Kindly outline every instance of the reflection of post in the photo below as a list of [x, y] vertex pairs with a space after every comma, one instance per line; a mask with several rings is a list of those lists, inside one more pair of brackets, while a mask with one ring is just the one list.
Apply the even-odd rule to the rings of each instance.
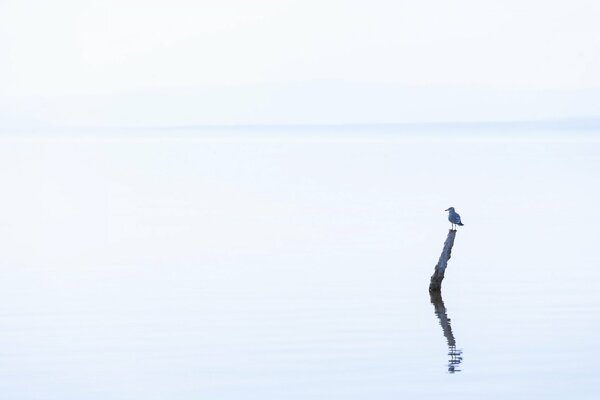
[[448, 372], [451, 373], [459, 372], [460, 363], [462, 362], [462, 349], [457, 349], [455, 337], [454, 337], [450, 323], [450, 318], [448, 318], [446, 309], [440, 291], [435, 291], [430, 293], [430, 298], [431, 302], [434, 306], [435, 313], [438, 318], [448, 345], [449, 350], [448, 354], [450, 357], [448, 365]]
[[440, 291], [441, 289], [442, 280], [444, 279], [445, 270], [447, 266], [448, 261], [450, 258], [453, 245], [456, 234], [456, 230], [450, 230], [444, 244], [443, 250], [440, 257], [430, 281], [429, 290], [431, 292]]

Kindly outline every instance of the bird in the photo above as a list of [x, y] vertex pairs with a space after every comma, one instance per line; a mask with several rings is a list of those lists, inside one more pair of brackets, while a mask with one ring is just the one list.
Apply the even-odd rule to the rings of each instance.
[[460, 214], [456, 213], [454, 207], [449, 208], [444, 211], [449, 211], [448, 220], [452, 223], [451, 228], [452, 230], [456, 230], [455, 224], [456, 225], [461, 226], [465, 225], [461, 222]]

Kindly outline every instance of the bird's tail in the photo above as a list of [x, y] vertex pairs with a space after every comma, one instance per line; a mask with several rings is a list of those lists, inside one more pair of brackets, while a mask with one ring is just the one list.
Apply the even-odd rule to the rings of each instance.
[[461, 222], [456, 225], [462, 226], [465, 225]]

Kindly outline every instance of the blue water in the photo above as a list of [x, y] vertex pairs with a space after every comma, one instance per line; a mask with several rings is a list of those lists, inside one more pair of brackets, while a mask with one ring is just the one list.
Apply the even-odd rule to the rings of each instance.
[[[0, 233], [2, 248], [0, 255], [0, 394], [7, 399], [394, 399], [398, 398], [497, 399], [596, 399], [600, 397], [597, 334], [600, 327], [600, 255], [597, 244], [600, 221], [600, 141], [592, 134], [459, 134], [351, 132], [243, 132], [61, 133], [0, 137]], [[449, 228], [444, 210], [452, 205], [461, 215], [465, 226], [459, 228], [442, 291], [443, 298], [433, 303], [426, 288]]]

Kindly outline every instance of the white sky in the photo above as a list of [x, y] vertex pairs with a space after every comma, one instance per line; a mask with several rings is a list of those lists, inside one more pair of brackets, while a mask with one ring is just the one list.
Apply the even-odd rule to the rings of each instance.
[[403, 85], [415, 87], [479, 90], [580, 90], [600, 87], [600, 2], [580, 0], [560, 1], [525, 0], [481, 1], [389, 1], [237, 0], [163, 1], [143, 0], [93, 1], [89, 0], [15, 1], [0, 0], [0, 96], [24, 98], [46, 96], [114, 94], [186, 89], [209, 86], [334, 81]]

